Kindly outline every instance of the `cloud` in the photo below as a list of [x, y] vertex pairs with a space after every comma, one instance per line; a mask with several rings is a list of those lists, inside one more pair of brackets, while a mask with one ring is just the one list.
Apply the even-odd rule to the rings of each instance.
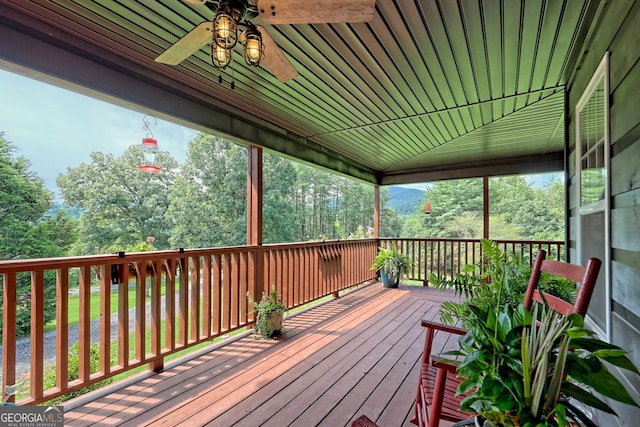
[[[120, 156], [132, 145], [140, 144], [147, 133], [143, 128], [143, 114], [133, 111], [6, 71], [0, 69], [0, 85], [3, 95], [3, 101], [0, 105], [0, 132], [4, 132], [4, 138], [17, 147], [17, 154], [29, 160], [35, 173], [44, 180], [47, 188], [57, 193], [56, 177], [61, 173], [65, 173], [67, 169], [90, 161], [90, 154], [95, 151]], [[184, 161], [189, 141], [197, 135], [196, 131], [176, 124], [151, 118], [149, 127], [161, 150], [167, 151], [180, 162]]]

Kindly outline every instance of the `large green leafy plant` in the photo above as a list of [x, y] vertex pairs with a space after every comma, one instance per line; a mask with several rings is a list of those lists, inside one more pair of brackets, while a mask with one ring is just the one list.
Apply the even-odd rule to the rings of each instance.
[[397, 249], [392, 247], [387, 249], [382, 247], [380, 247], [377, 255], [374, 260], [371, 270], [384, 270], [387, 275], [393, 281], [400, 277], [408, 268], [412, 261], [411, 258], [403, 254]]
[[[429, 279], [432, 286], [439, 289], [453, 289], [456, 294], [464, 297], [463, 301], [448, 301], [443, 303], [440, 310], [440, 318], [443, 323], [453, 324], [456, 319], [460, 321], [462, 326], [466, 328], [472, 328], [476, 314], [470, 310], [469, 306], [474, 305], [485, 310], [491, 307], [507, 304], [515, 308], [523, 299], [531, 272], [530, 262], [519, 254], [501, 249], [495, 241], [484, 239], [481, 241], [483, 261], [477, 264], [466, 265], [462, 272], [451, 277], [431, 275]], [[538, 289], [542, 292], [553, 295], [571, 303], [575, 297], [576, 284], [570, 280], [543, 273], [538, 284]]]
[[603, 361], [638, 374], [638, 370], [627, 357], [623, 349], [595, 338], [584, 326], [584, 318], [577, 313], [566, 317], [535, 302], [532, 315], [522, 304], [515, 307], [506, 305], [485, 310], [473, 305], [468, 306], [476, 317], [474, 328], [459, 339], [459, 350], [447, 353], [463, 358], [456, 361], [458, 374], [466, 379], [459, 385], [458, 393], [469, 393], [461, 405], [461, 410], [480, 414], [485, 419], [484, 427], [505, 426], [509, 427], [522, 426], [532, 427], [551, 426], [558, 427], [567, 426], [569, 422], [579, 422], [589, 427], [596, 425], [573, 403], [573, 399], [608, 413], [615, 414], [612, 408], [593, 392], [633, 406], [638, 406], [622, 384], [607, 368]]

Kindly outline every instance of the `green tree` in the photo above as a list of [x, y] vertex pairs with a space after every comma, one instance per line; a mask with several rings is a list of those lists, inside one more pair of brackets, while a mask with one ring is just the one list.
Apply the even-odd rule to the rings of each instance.
[[[54, 216], [45, 217], [45, 212], [52, 206], [53, 194], [44, 187], [43, 181], [30, 170], [30, 164], [27, 159], [15, 156], [15, 147], [4, 138], [4, 134], [0, 132], [0, 260], [58, 257], [66, 255], [76, 236], [76, 225], [74, 220], [70, 218], [62, 211]], [[17, 299], [17, 332], [19, 336], [26, 335], [30, 328], [31, 299], [30, 301], [31, 279], [28, 274], [18, 274], [16, 287]], [[44, 323], [55, 318], [55, 273], [51, 272], [45, 275], [45, 284]], [[0, 330], [2, 330], [2, 320], [3, 294], [0, 292]]]
[[[406, 237], [454, 237], [452, 230], [447, 228], [446, 224], [464, 212], [476, 212], [477, 217], [482, 218], [483, 206], [483, 194], [482, 179], [461, 179], [457, 180], [440, 181], [431, 185], [425, 193], [425, 202], [431, 203], [431, 214], [425, 214], [423, 206], [418, 207], [417, 211], [413, 216], [413, 220], [402, 229], [401, 236]], [[422, 227], [417, 227], [417, 223], [421, 223]], [[412, 235], [408, 233], [419, 233]]]
[[15, 147], [4, 138], [4, 133], [0, 133], [0, 258], [4, 260], [18, 258], [26, 258], [25, 252], [33, 253], [34, 251], [28, 246], [24, 244], [24, 237], [30, 233], [37, 222], [41, 220], [51, 205], [53, 196], [44, 186], [43, 182], [36, 174], [29, 170], [30, 164], [28, 160], [22, 157], [15, 157]]
[[297, 241], [300, 234], [300, 224], [295, 205], [295, 191], [298, 178], [296, 169], [291, 161], [274, 155], [265, 154], [263, 169], [264, 176], [263, 185], [263, 243], [283, 243]]
[[173, 247], [198, 248], [239, 245], [246, 244], [246, 215], [247, 153], [246, 149], [221, 138], [200, 133], [189, 143], [186, 161], [181, 167], [176, 183], [169, 193], [170, 206], [166, 213], [165, 221], [172, 229], [170, 242]]
[[166, 152], [158, 152], [156, 156], [156, 164], [163, 169], [158, 173], [142, 172], [135, 167], [142, 162], [142, 149], [140, 145], [131, 146], [121, 157], [95, 152], [91, 154], [91, 162], [82, 164], [74, 168], [68, 168], [67, 173], [59, 176], [56, 182], [66, 203], [81, 208], [80, 225], [80, 237], [74, 249], [77, 254], [93, 254], [136, 250], [149, 235], [155, 237], [154, 246], [159, 249], [169, 248], [170, 227], [165, 223], [164, 216], [169, 204], [167, 194], [175, 179], [175, 172], [178, 166], [177, 161]]
[[[564, 229], [564, 186], [559, 182], [552, 182], [544, 188], [535, 188], [527, 182], [524, 176], [492, 177], [489, 188], [490, 226], [490, 239], [503, 239], [562, 240]], [[425, 200], [431, 204], [431, 214], [425, 214], [421, 205], [416, 213], [406, 218], [401, 233], [401, 237], [443, 237], [478, 238], [483, 236], [483, 192], [481, 179], [462, 179], [453, 181], [442, 181], [431, 184], [425, 194]]]
[[[380, 204], [381, 208], [380, 223], [381, 221], [379, 235], [382, 237], [400, 237], [403, 228], [407, 221], [412, 221], [418, 230], [421, 226], [421, 222], [417, 218], [412, 216], [404, 220], [393, 208], [389, 207], [388, 202], [389, 198], [388, 189], [381, 187], [380, 190]], [[410, 230], [411, 225], [407, 225], [407, 230]], [[409, 231], [408, 231], [409, 235], [416, 235]]]

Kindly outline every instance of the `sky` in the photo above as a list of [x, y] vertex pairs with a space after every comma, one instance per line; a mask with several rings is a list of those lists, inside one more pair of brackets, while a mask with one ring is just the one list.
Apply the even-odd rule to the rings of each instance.
[[[147, 137], [147, 131], [143, 129], [143, 114], [88, 97], [80, 94], [0, 69], [0, 132], [4, 132], [4, 138], [17, 148], [15, 155], [22, 156], [31, 162], [31, 170], [43, 179], [47, 188], [59, 196], [56, 183], [57, 175], [67, 172], [67, 168], [90, 162], [90, 154], [95, 151], [120, 157], [131, 145], [142, 144], [142, 138]], [[197, 135], [197, 131], [165, 121], [147, 117], [153, 137], [158, 140], [159, 149], [168, 152], [181, 163], [185, 160], [189, 141]]]

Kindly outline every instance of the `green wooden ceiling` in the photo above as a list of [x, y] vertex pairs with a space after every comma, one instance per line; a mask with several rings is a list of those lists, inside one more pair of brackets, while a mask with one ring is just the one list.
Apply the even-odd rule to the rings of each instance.
[[[141, 110], [148, 108], [200, 129], [220, 133], [246, 143], [252, 143], [371, 182], [386, 184], [478, 175], [555, 170], [563, 167], [565, 87], [580, 54], [579, 48], [589, 26], [595, 0], [377, 0], [373, 18], [369, 23], [264, 26], [300, 75], [283, 84], [262, 67], [246, 67], [238, 47], [231, 65], [223, 74], [211, 65], [207, 45], [176, 67], [157, 63], [154, 59], [196, 25], [213, 17], [209, 9], [175, 0], [0, 0], [0, 67], [50, 77]], [[93, 66], [110, 72], [92, 72]]]

